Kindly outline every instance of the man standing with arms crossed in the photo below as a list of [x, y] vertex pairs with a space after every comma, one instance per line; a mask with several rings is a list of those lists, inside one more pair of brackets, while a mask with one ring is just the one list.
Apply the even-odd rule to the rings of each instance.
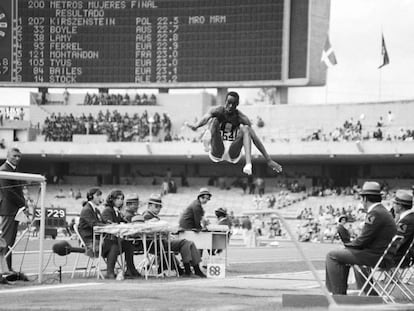
[[[17, 231], [19, 222], [14, 219], [19, 209], [25, 206], [25, 200], [22, 189], [21, 181], [4, 179], [0, 178], [0, 236], [6, 241], [7, 246], [1, 249], [1, 252], [5, 255], [14, 244], [16, 239]], [[15, 148], [11, 148], [8, 152], [6, 161], [0, 166], [0, 171], [11, 172], [16, 172], [21, 159], [21, 153], [19, 149]], [[13, 271], [12, 266], [12, 254], [10, 253], [6, 260], [9, 271]]]

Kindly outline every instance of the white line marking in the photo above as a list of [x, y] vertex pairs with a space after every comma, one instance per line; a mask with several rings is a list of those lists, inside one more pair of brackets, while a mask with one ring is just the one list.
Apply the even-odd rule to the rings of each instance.
[[79, 287], [93, 286], [98, 285], [102, 285], [102, 283], [79, 283], [77, 284], [66, 284], [62, 285], [42, 286], [42, 285], [30, 287], [25, 287], [13, 289], [8, 290], [8, 289], [0, 291], [0, 294], [5, 294], [16, 293], [34, 291], [52, 290], [59, 289], [65, 289], [74, 287], [78, 288]]

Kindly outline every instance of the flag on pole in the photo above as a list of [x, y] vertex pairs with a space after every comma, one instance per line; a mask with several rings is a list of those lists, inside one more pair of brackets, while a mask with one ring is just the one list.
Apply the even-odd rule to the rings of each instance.
[[379, 69], [383, 67], [384, 66], [389, 64], [389, 56], [386, 47], [383, 33], [382, 35], [382, 43], [381, 50], [382, 60], [382, 64], [377, 68]]
[[337, 60], [334, 52], [332, 47], [328, 36], [327, 35], [324, 48], [322, 52], [321, 62], [324, 62], [327, 67], [332, 67], [337, 64]]

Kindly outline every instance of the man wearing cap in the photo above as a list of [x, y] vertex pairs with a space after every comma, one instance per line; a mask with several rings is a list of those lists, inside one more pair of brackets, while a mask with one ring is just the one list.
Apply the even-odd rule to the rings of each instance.
[[410, 245], [414, 236], [414, 211], [412, 208], [413, 200], [413, 196], [409, 191], [405, 190], [397, 190], [395, 197], [393, 201], [393, 205], [397, 220], [397, 235], [403, 236], [403, 240], [402, 240], [394, 258], [394, 262], [397, 264], [402, 258]]
[[[189, 277], [192, 276], [191, 265], [193, 268], [194, 274], [204, 279], [206, 276], [200, 269], [199, 264], [201, 260], [200, 252], [195, 245], [194, 242], [184, 239], [171, 239], [171, 250], [174, 252], [179, 252], [182, 258], [183, 263], [184, 267], [184, 272], [183, 276]], [[148, 202], [148, 208], [143, 214], [144, 220], [149, 221], [160, 220], [159, 216], [158, 216], [162, 207], [162, 201], [160, 197], [152, 194]]]
[[134, 193], [127, 195], [125, 199], [125, 203], [121, 210], [121, 213], [123, 217], [127, 222], [131, 222], [133, 217], [136, 216], [139, 206], [139, 198], [138, 194]]
[[191, 203], [183, 212], [179, 220], [179, 225], [181, 229], [188, 230], [195, 230], [200, 231], [202, 228], [201, 222], [205, 213], [203, 206], [211, 199], [212, 195], [207, 188], [201, 188], [198, 195], [196, 200]]
[[[369, 266], [374, 266], [395, 235], [397, 231], [396, 225], [390, 213], [381, 203], [381, 190], [380, 185], [376, 182], [365, 182], [360, 193], [363, 207], [367, 212], [363, 228], [359, 236], [352, 241], [344, 244], [346, 248], [330, 251], [326, 257], [326, 285], [328, 290], [333, 294], [346, 295], [347, 291], [347, 282], [350, 265]], [[364, 284], [364, 279], [359, 273], [355, 273], [355, 277], [359, 289]]]

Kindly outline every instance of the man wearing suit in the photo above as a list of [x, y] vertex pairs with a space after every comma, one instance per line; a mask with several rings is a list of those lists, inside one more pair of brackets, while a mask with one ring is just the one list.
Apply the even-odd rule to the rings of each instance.
[[[121, 210], [124, 202], [124, 195], [122, 191], [118, 190], [114, 190], [107, 196], [105, 207], [102, 213], [102, 218], [105, 223], [116, 223], [118, 224], [122, 222], [124, 223], [128, 222], [122, 217]], [[134, 253], [133, 246], [131, 241], [126, 241], [122, 239], [112, 236], [112, 241], [117, 244], [120, 248], [120, 253], [125, 252], [125, 261], [127, 266], [127, 270], [124, 276], [132, 278], [139, 277], [140, 273], [136, 269], [134, 263]]]
[[[409, 192], [405, 190], [397, 190], [393, 203], [394, 210], [396, 214], [397, 219], [397, 234], [404, 237], [401, 242], [394, 258], [395, 265], [396, 263], [397, 265], [404, 255], [410, 245], [414, 236], [414, 210], [412, 209], [413, 199], [413, 195]], [[409, 259], [407, 259], [408, 264]]]
[[[95, 226], [104, 225], [103, 219], [98, 207], [102, 202], [102, 191], [98, 188], [91, 188], [87, 194], [87, 201], [84, 205], [81, 211], [79, 221], [78, 230], [86, 245], [87, 252], [89, 256], [95, 256], [99, 250], [95, 248], [100, 244], [97, 242], [93, 250], [93, 227]], [[110, 279], [114, 279], [115, 277], [114, 269], [119, 251], [118, 245], [111, 240], [105, 239], [102, 248], [102, 257], [107, 259], [107, 271], [106, 278]]]
[[205, 212], [203, 206], [210, 200], [212, 195], [207, 188], [201, 188], [197, 197], [197, 200], [193, 201], [183, 212], [179, 220], [179, 225], [181, 229], [188, 230], [202, 230], [203, 226], [202, 225], [202, 220], [204, 216]]
[[[201, 270], [199, 266], [201, 259], [200, 253], [195, 244], [191, 241], [184, 239], [171, 239], [171, 250], [174, 252], [179, 252], [181, 256], [184, 267], [184, 277], [190, 277], [193, 275], [191, 269], [191, 265], [194, 271], [194, 275], [195, 275], [201, 278], [206, 278], [206, 276]], [[143, 213], [144, 221], [158, 221], [160, 220], [159, 216], [158, 216], [162, 208], [162, 201], [160, 196], [152, 194], [148, 202], [148, 206], [147, 210]]]
[[[380, 185], [376, 182], [365, 182], [360, 193], [362, 204], [367, 213], [361, 233], [361, 234], [352, 241], [344, 244], [345, 248], [331, 251], [326, 255], [326, 285], [328, 290], [333, 294], [346, 295], [347, 291], [347, 282], [349, 271], [351, 265], [359, 265], [374, 266], [397, 232], [396, 224], [390, 213], [381, 203], [381, 190]], [[359, 273], [355, 273], [355, 277], [359, 288], [361, 288], [364, 282], [363, 278]]]
[[[7, 246], [1, 249], [1, 252], [5, 255], [15, 242], [19, 222], [14, 219], [19, 209], [25, 206], [25, 200], [22, 189], [21, 181], [14, 180], [0, 179], [0, 238], [4, 239], [7, 245]], [[6, 160], [0, 167], [0, 171], [11, 172], [16, 172], [21, 159], [21, 152], [16, 148], [12, 148], [8, 151]], [[6, 260], [9, 271], [13, 271], [12, 266], [12, 256], [10, 253]]]

